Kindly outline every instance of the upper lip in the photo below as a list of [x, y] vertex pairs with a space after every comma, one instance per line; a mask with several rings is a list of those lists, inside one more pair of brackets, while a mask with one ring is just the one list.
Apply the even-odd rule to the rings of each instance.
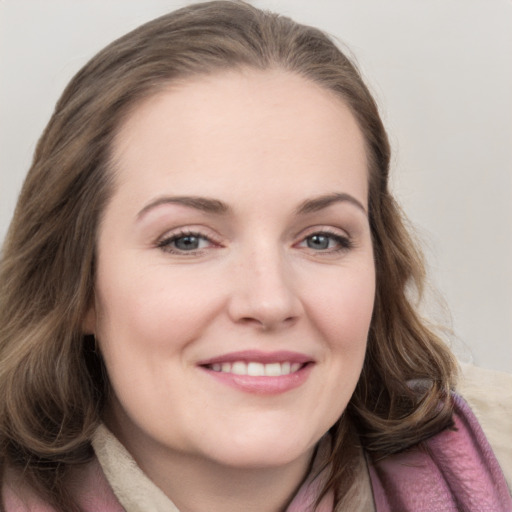
[[240, 361], [247, 362], [258, 362], [263, 364], [272, 363], [282, 363], [286, 362], [303, 364], [313, 362], [313, 358], [305, 354], [289, 351], [283, 351], [265, 352], [257, 350], [248, 350], [244, 351], [231, 352], [197, 362], [199, 366], [205, 366], [220, 363], [232, 363]]

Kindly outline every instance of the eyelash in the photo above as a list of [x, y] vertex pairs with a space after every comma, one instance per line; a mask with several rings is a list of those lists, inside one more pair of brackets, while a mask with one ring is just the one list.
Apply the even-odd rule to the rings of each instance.
[[326, 229], [321, 230], [312, 232], [313, 233], [309, 234], [301, 240], [300, 244], [307, 243], [307, 241], [316, 236], [322, 236], [334, 241], [338, 246], [334, 248], [329, 248], [322, 250], [317, 250], [310, 248], [313, 252], [321, 254], [335, 254], [348, 251], [354, 248], [354, 244], [350, 237], [342, 235], [340, 233]]
[[[167, 237], [157, 242], [156, 246], [165, 252], [178, 255], [196, 255], [201, 253], [205, 249], [200, 247], [196, 249], [190, 250], [179, 249], [173, 246], [177, 241], [188, 237], [198, 239], [199, 243], [205, 241], [214, 246], [219, 246], [221, 245], [210, 237], [196, 231], [182, 230]], [[335, 242], [338, 247], [318, 250], [308, 247], [312, 252], [320, 254], [334, 254], [351, 250], [354, 246], [353, 242], [350, 237], [341, 235], [328, 229], [321, 230], [312, 232], [305, 237], [296, 245], [300, 246], [316, 236], [325, 237]]]
[[164, 238], [157, 243], [157, 247], [168, 253], [180, 255], [197, 255], [205, 248], [201, 248], [190, 250], [185, 250], [173, 247], [173, 243], [181, 239], [189, 237], [192, 238], [196, 238], [200, 241], [207, 241], [209, 244], [218, 245], [212, 238], [201, 233], [187, 230], [183, 230]]

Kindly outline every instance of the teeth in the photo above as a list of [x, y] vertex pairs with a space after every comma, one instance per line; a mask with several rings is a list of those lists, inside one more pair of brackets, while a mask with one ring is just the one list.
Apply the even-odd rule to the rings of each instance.
[[266, 376], [277, 377], [297, 372], [303, 365], [300, 363], [292, 363], [288, 362], [278, 363], [271, 363], [265, 364], [257, 362], [251, 362], [247, 363], [242, 361], [238, 361], [233, 363], [215, 363], [210, 366], [212, 371], [224, 373], [231, 373], [237, 375], [245, 375], [257, 377]]
[[281, 366], [281, 364], [277, 363], [272, 363], [264, 365], [265, 373], [266, 376], [278, 376], [282, 375]]
[[247, 367], [246, 363], [242, 362], [234, 362], [232, 366], [230, 374], [231, 373], [238, 375], [247, 375]]
[[247, 366], [247, 374], [250, 376], [261, 376], [265, 375], [265, 368], [263, 364], [254, 362], [250, 362]]

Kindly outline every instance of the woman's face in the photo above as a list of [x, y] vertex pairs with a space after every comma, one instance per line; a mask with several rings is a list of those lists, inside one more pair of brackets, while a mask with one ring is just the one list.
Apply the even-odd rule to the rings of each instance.
[[361, 372], [374, 299], [375, 275], [367, 208], [367, 164], [362, 134], [348, 108], [336, 96], [296, 75], [281, 71], [242, 71], [198, 78], [160, 92], [136, 108], [121, 128], [114, 145], [116, 191], [107, 206], [99, 232], [95, 303], [85, 319], [85, 328], [96, 333], [113, 390], [106, 421], [145, 469], [157, 458], [188, 457], [236, 467], [278, 466], [309, 456], [314, 445], [342, 414], [353, 392]]

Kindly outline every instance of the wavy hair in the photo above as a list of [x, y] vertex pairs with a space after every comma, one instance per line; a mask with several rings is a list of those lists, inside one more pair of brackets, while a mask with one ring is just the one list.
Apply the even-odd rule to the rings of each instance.
[[[421, 295], [425, 274], [421, 256], [406, 229], [403, 217], [388, 188], [390, 145], [375, 102], [355, 66], [326, 35], [319, 30], [236, 1], [215, 1], [192, 5], [149, 22], [110, 44], [92, 59], [73, 78], [62, 95], [36, 149], [33, 162], [21, 192], [0, 260], [0, 455], [2, 465], [22, 467], [27, 481], [59, 510], [77, 510], [63, 484], [68, 469], [92, 458], [90, 439], [100, 420], [110, 384], [92, 339], [82, 333], [82, 321], [93, 296], [95, 272], [95, 241], [103, 210], [113, 192], [114, 167], [110, 153], [113, 138], [126, 116], [143, 100], [177, 80], [244, 67], [262, 69], [279, 68], [302, 76], [337, 94], [349, 106], [364, 136], [369, 165], [369, 216], [375, 256], [377, 290], [364, 367], [355, 392], [343, 416], [332, 428], [331, 472], [323, 492], [333, 489], [338, 503], [342, 501], [357, 476], [351, 457], [358, 442], [370, 456], [381, 457], [419, 442], [451, 424], [450, 390], [455, 369], [450, 352], [420, 317], [411, 296], [411, 289]], [[420, 379], [429, 382], [420, 391], [409, 382]]]

